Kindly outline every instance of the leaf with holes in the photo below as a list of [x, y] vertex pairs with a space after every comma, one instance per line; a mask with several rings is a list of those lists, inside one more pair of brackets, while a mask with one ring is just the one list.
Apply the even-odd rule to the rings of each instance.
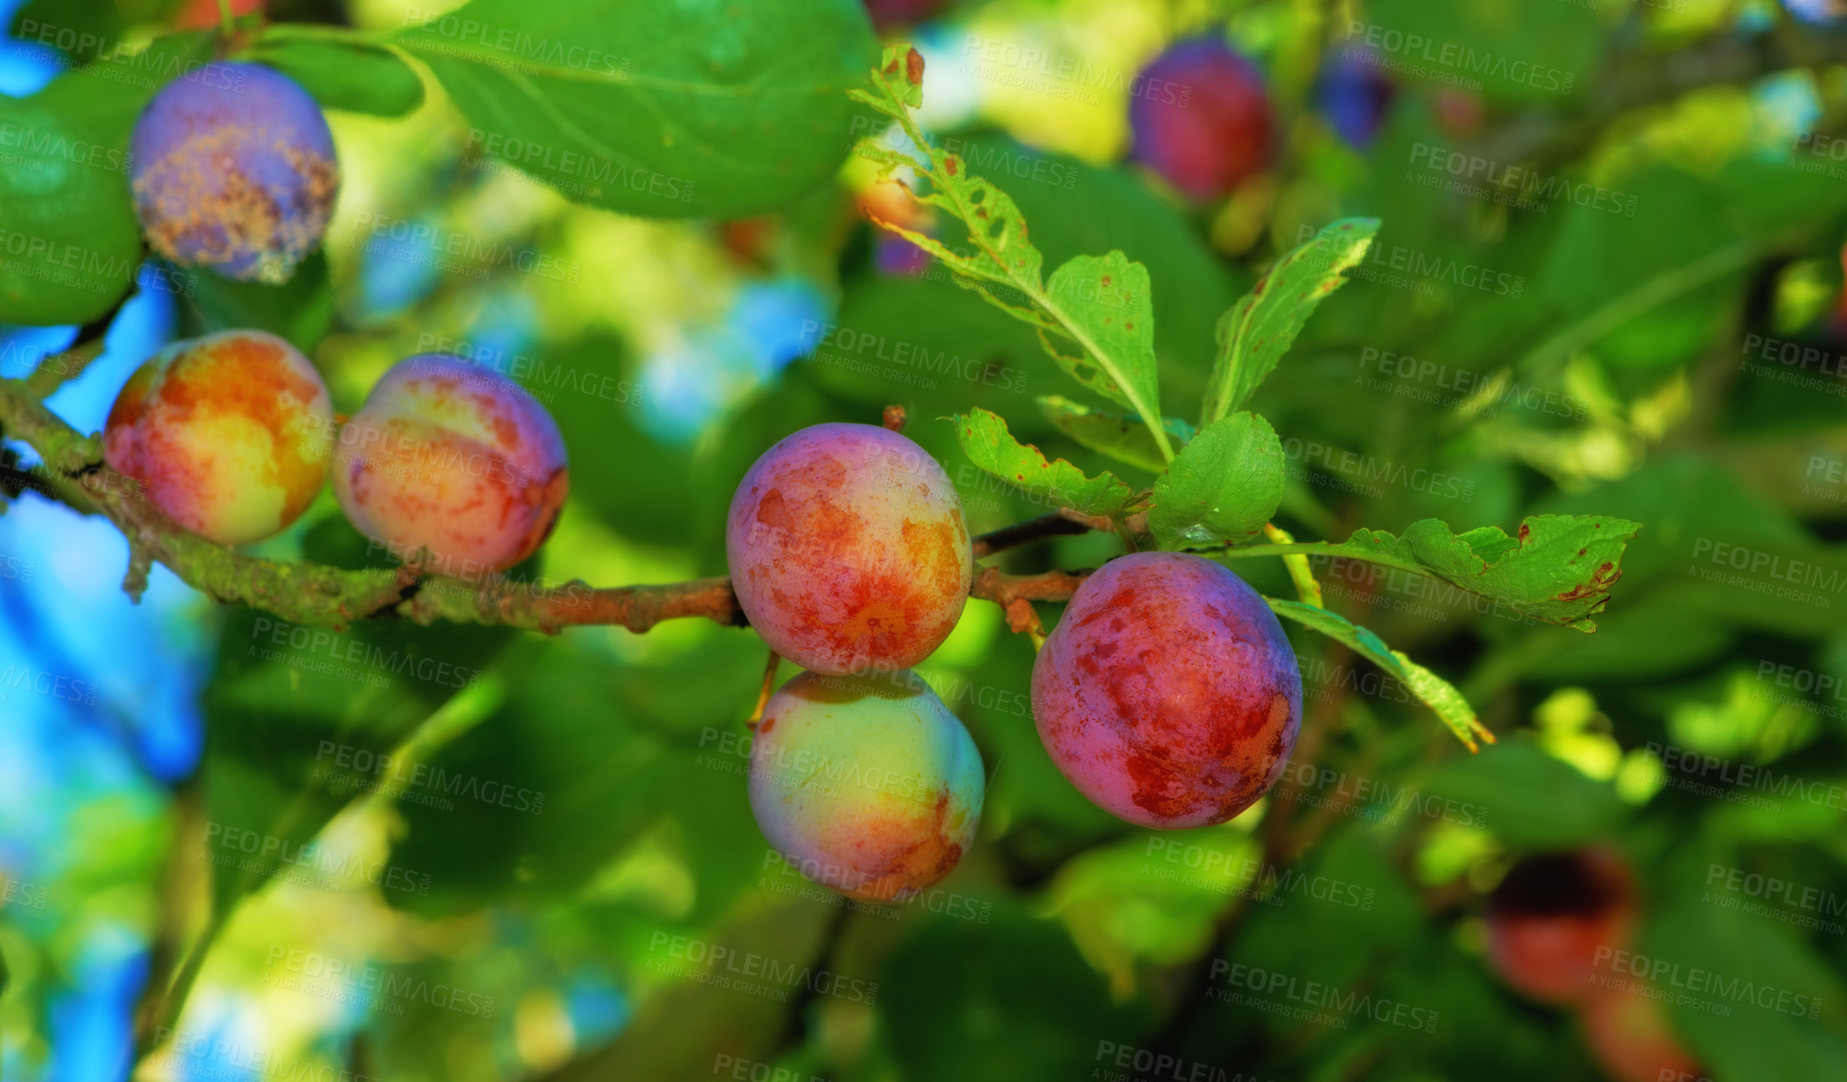
[[1219, 351], [1208, 385], [1201, 421], [1202, 427], [1240, 408], [1280, 361], [1320, 302], [1346, 281], [1345, 272], [1363, 260], [1381, 223], [1376, 219], [1358, 218], [1339, 220], [1278, 260], [1250, 292], [1222, 316], [1218, 328]]
[[1163, 461], [1172, 457], [1172, 444], [1159, 413], [1157, 370], [1152, 342], [1152, 304], [1147, 270], [1119, 252], [1074, 258], [1055, 270], [1048, 284], [1042, 281], [1044, 256], [1028, 242], [1027, 225], [1013, 200], [987, 181], [969, 174], [965, 160], [934, 145], [916, 125], [908, 110], [920, 104], [924, 63], [920, 54], [905, 44], [887, 48], [881, 67], [873, 72], [873, 91], [854, 91], [853, 97], [895, 120], [904, 139], [896, 142], [885, 132], [863, 138], [857, 153], [881, 165], [888, 179], [900, 169], [910, 169], [927, 189], [916, 195], [920, 203], [940, 209], [967, 229], [967, 252], [928, 235], [875, 217], [876, 223], [906, 238], [944, 263], [961, 285], [1037, 329], [1046, 349], [1062, 368], [1091, 390], [1133, 410], [1149, 430]]
[[954, 419], [960, 446], [976, 466], [1049, 505], [1096, 515], [1119, 515], [1136, 501], [1135, 490], [1107, 471], [1092, 479], [1063, 458], [1049, 461], [1037, 447], [1015, 441], [1002, 417], [985, 410], [975, 409]]

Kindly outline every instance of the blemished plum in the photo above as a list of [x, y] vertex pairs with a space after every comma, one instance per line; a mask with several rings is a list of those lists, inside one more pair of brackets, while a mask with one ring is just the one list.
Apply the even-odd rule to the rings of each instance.
[[338, 436], [332, 480], [335, 498], [354, 527], [403, 561], [427, 547], [426, 567], [442, 574], [471, 579], [511, 567], [534, 553], [551, 531], [569, 490], [565, 445], [553, 417], [522, 387], [502, 374], [444, 354], [420, 354], [399, 362], [385, 374]]
[[324, 481], [334, 432], [334, 419], [329, 394], [313, 364], [284, 339], [259, 331], [238, 329], [174, 344], [138, 368], [120, 391], [105, 424], [104, 458], [115, 470], [143, 482], [148, 499], [169, 518], [200, 536], [225, 544], [245, 544], [273, 535], [297, 519], [313, 500]]
[[1534, 1000], [1555, 1004], [1579, 1003], [1594, 992], [1599, 949], [1623, 949], [1632, 930], [1638, 902], [1633, 876], [1624, 860], [1610, 849], [1593, 849], [1533, 855], [1518, 862], [1489, 896], [1489, 959], [1505, 983]]
[[150, 102], [138, 120], [132, 138], [132, 185], [137, 215], [154, 251], [179, 264], [208, 267], [229, 278], [275, 284], [287, 281], [298, 264], [320, 243], [329, 222], [339, 185], [339, 172], [331, 132], [316, 102], [292, 78], [250, 62], [212, 62], [166, 85]]
[[1644, 986], [1626, 985], [1608, 988], [1598, 987], [1584, 1004], [1580, 1017], [1587, 1045], [1594, 1059], [1613, 1082], [1655, 1082], [1705, 1079], [1701, 1065], [1680, 1042], [1661, 1003], [1646, 993]]
[[1187, 197], [1201, 202], [1226, 193], [1268, 165], [1275, 139], [1275, 120], [1262, 77], [1254, 65], [1217, 38], [1196, 38], [1173, 44], [1142, 70], [1134, 84], [1143, 89], [1130, 99], [1129, 118], [1133, 136], [1133, 157], [1153, 169]]
[[929, 657], [953, 630], [966, 604], [973, 573], [973, 550], [958, 496], [942, 467], [914, 442], [896, 432], [867, 424], [827, 423], [800, 430], [769, 448], [745, 474], [729, 506], [727, 553], [732, 585], [752, 626], [776, 653], [811, 671], [834, 674], [907, 669]]
[[1286, 765], [1300, 726], [1302, 688], [1295, 655], [1272, 611], [1256, 592], [1228, 569], [1198, 556], [1152, 552], [1123, 556], [1103, 566], [1081, 585], [1036, 658], [1031, 685], [1032, 709], [1041, 740], [1058, 768], [1086, 798], [1113, 815], [1140, 826], [1173, 829], [1220, 824], [1245, 810], [1273, 787]]
[[982, 806], [985, 780], [981, 757], [965, 727], [924, 683], [910, 672], [844, 676], [804, 673], [788, 681], [767, 703], [750, 748], [749, 798], [756, 821], [771, 846], [806, 876], [847, 896], [876, 901], [902, 901], [949, 874], [974, 839]]

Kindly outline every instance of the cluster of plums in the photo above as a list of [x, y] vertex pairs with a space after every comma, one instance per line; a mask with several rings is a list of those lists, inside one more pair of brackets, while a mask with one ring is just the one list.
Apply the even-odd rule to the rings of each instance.
[[[984, 772], [979, 754], [962, 722], [908, 669], [930, 656], [953, 631], [970, 593], [974, 554], [959, 500], [942, 467], [908, 437], [874, 425], [824, 424], [800, 430], [769, 449], [745, 474], [730, 505], [726, 549], [733, 588], [750, 623], [777, 654], [809, 670], [783, 686], [765, 706], [751, 749], [750, 798], [757, 821], [770, 843], [808, 876], [848, 896], [902, 901], [946, 875], [974, 838], [983, 801]], [[1224, 822], [1256, 802], [1280, 777], [1300, 726], [1301, 682], [1292, 649], [1262, 597], [1226, 568], [1196, 556], [1153, 552], [1123, 555], [1082, 583], [1034, 662], [1031, 699], [1038, 732], [1054, 763], [1083, 795], [1111, 814], [1147, 828], [1188, 828]]]
[[[425, 550], [425, 567], [471, 579], [511, 567], [533, 553], [553, 526], [568, 489], [565, 449], [556, 425], [544, 408], [513, 380], [455, 357], [428, 353], [403, 360], [385, 374], [352, 420], [338, 423], [326, 388], [312, 363], [287, 341], [259, 330], [232, 330], [172, 345], [134, 372], [111, 409], [105, 431], [105, 459], [113, 468], [142, 482], [148, 499], [174, 522], [221, 544], [244, 544], [270, 537], [300, 517], [330, 474], [336, 499], [356, 529], [403, 559]], [[147, 104], [132, 133], [132, 188], [138, 218], [153, 250], [169, 260], [239, 280], [281, 282], [321, 243], [333, 209], [339, 174], [331, 133], [318, 105], [297, 83], [272, 69], [249, 63], [213, 62], [169, 83]]]
[[1613, 954], [1629, 949], [1641, 908], [1634, 875], [1622, 857], [1610, 849], [1592, 849], [1532, 855], [1516, 864], [1489, 897], [1489, 958], [1504, 983], [1533, 1000], [1577, 1010], [1589, 1051], [1610, 1077], [1620, 1082], [1639, 1082], [1702, 1077], [1699, 1065], [1676, 1038], [1664, 1010], [1637, 981], [1608, 971]]
[[338, 424], [326, 388], [312, 363], [288, 342], [262, 331], [238, 330], [175, 343], [139, 368], [122, 388], [106, 422], [104, 458], [117, 471], [140, 481], [148, 500], [166, 516], [195, 533], [223, 544], [244, 544], [267, 538], [294, 522], [313, 501], [331, 470], [335, 498], [358, 531], [405, 559], [427, 548], [424, 566], [441, 573], [474, 578], [512, 566], [532, 554], [548, 534], [569, 490], [564, 444], [554, 420], [521, 386], [498, 373], [443, 354], [415, 355], [394, 365], [374, 387], [359, 413]]

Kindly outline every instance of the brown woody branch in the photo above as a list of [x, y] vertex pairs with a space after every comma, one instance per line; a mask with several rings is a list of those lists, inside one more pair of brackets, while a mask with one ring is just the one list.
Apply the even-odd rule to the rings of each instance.
[[[349, 570], [308, 563], [280, 563], [248, 555], [198, 537], [166, 519], [147, 498], [140, 484], [105, 465], [98, 440], [73, 430], [45, 406], [26, 380], [0, 380], [0, 430], [31, 445], [45, 461], [41, 468], [10, 471], [8, 490], [32, 489], [84, 512], [100, 513], [119, 527], [132, 549], [124, 587], [138, 596], [153, 561], [169, 567], [180, 579], [219, 602], [245, 604], [301, 625], [343, 627], [358, 619], [395, 616], [427, 625], [441, 621], [519, 627], [553, 634], [566, 626], [619, 625], [639, 634], [671, 618], [705, 618], [723, 626], [747, 625], [727, 578], [597, 589], [577, 580], [561, 585], [468, 580], [428, 574], [414, 564], [391, 569]], [[1030, 611], [1031, 600], [1066, 600], [1082, 578], [1065, 571], [1014, 577], [984, 568], [970, 594], [1002, 605], [1017, 626], [1022, 604]], [[984, 557], [1041, 539], [1096, 528], [1087, 518], [1053, 513], [974, 539], [975, 554]]]

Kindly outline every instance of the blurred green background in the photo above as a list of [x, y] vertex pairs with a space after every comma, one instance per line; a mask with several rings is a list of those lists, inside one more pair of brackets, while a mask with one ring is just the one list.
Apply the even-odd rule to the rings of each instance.
[[[1231, 824], [1168, 835], [1132, 828], [1089, 806], [1051, 766], [1029, 716], [1030, 644], [980, 601], [921, 673], [972, 731], [991, 776], [979, 841], [938, 888], [901, 907], [856, 906], [808, 884], [766, 850], [745, 802], [746, 729], [765, 653], [753, 634], [694, 621], [560, 634], [371, 624], [335, 635], [208, 603], [160, 569], [139, 608], [117, 589], [127, 547], [108, 525], [19, 493], [0, 518], [0, 1078], [84, 1081], [126, 1077], [137, 1025], [150, 1034], [136, 1079], [629, 1080], [1544, 1080], [1601, 1078], [1576, 1019], [1503, 988], [1487, 964], [1484, 898], [1521, 854], [1605, 842], [1636, 867], [1644, 905], [1637, 949], [1687, 982], [1666, 1011], [1680, 1042], [1723, 1082], [1847, 1079], [1847, 302], [1847, 31], [1825, 4], [1730, 0], [1277, 0], [991, 0], [951, 4], [883, 33], [926, 56], [924, 124], [1016, 199], [1049, 261], [1121, 247], [1153, 275], [1164, 402], [1185, 417], [1206, 383], [1216, 319], [1277, 255], [1346, 214], [1384, 220], [1375, 248], [1255, 397], [1291, 459], [1281, 525], [1309, 539], [1439, 517], [1460, 531], [1546, 512], [1615, 514], [1644, 524], [1594, 636], [1528, 622], [1463, 593], [1361, 564], [1318, 563], [1330, 605], [1463, 688], [1501, 743], [1470, 757], [1409, 694], [1343, 649], [1291, 626], [1305, 676], [1303, 736], [1283, 785]], [[1044, 512], [970, 466], [942, 418], [980, 405], [1050, 452], [1098, 465], [1044, 420], [1037, 396], [1077, 393], [1026, 330], [877, 235], [864, 216], [903, 204], [861, 159], [767, 215], [737, 220], [636, 218], [581, 204], [486, 155], [443, 88], [421, 67], [422, 102], [398, 117], [329, 111], [346, 179], [324, 254], [274, 291], [181, 274], [122, 309], [104, 357], [51, 401], [72, 424], [93, 431], [128, 372], [163, 342], [222, 326], [269, 326], [309, 348], [343, 414], [403, 355], [455, 351], [521, 380], [554, 412], [571, 453], [572, 495], [555, 535], [523, 573], [548, 584], [668, 582], [724, 573], [723, 518], [736, 479], [771, 442], [812, 422], [875, 421], [893, 403], [958, 485], [975, 533]], [[1131, 77], [1172, 40], [1221, 35], [1263, 70], [1279, 120], [1273, 166], [1228, 197], [1191, 205], [1128, 159]], [[111, 44], [169, 32], [181, 5], [150, 0], [36, 0], [13, 13], [1, 90], [21, 96]], [[391, 32], [457, 6], [432, 0], [273, 1], [270, 18]], [[328, 497], [262, 553], [378, 565]], [[1096, 565], [1120, 544], [1093, 534], [1016, 551], [994, 562], [1014, 572]], [[72, 341], [76, 328], [7, 328], [0, 375], [19, 376]], [[1238, 565], [1265, 594], [1290, 592], [1281, 565]], [[176, 978], [190, 994], [163, 1026], [159, 990]]]

